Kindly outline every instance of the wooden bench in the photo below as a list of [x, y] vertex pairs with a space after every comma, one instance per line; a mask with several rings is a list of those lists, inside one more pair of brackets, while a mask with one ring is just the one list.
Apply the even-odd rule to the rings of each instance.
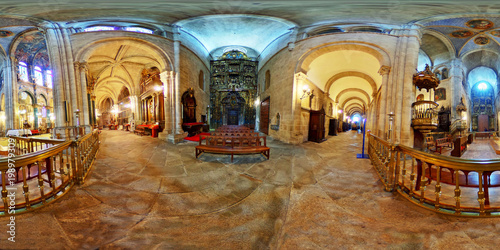
[[476, 140], [478, 137], [482, 138], [486, 138], [490, 139], [491, 135], [491, 133], [489, 132], [476, 132], [475, 135]]
[[141, 136], [145, 135], [145, 131], [144, 127], [137, 126], [135, 130], [134, 129], [134, 134], [141, 135]]
[[[430, 152], [431, 150], [431, 148], [436, 146], [436, 144], [434, 138], [431, 136], [429, 136], [425, 138], [426, 143], [427, 147], [427, 148]], [[437, 148], [434, 148], [436, 149], [431, 151], [437, 152]]]
[[440, 150], [439, 151], [440, 155], [442, 152], [442, 147], [446, 147], [453, 148], [453, 140], [450, 138], [438, 138], [440, 139], [436, 139], [435, 142], [436, 151]]
[[250, 131], [244, 132], [219, 132], [215, 131], [217, 132], [212, 132], [211, 135], [216, 136], [235, 136], [239, 137], [244, 136], [242, 137], [251, 136], [257, 136], [261, 135], [257, 132], [248, 132]]
[[[268, 160], [270, 153], [270, 148], [266, 144], [266, 136], [247, 136], [243, 137], [223, 136], [206, 136], [201, 138], [200, 137], [199, 145], [195, 147], [195, 154], [197, 159], [204, 152], [210, 153], [229, 154], [231, 155], [231, 162], [233, 162], [233, 158], [234, 154], [263, 154]], [[205, 140], [205, 144], [201, 143]]]

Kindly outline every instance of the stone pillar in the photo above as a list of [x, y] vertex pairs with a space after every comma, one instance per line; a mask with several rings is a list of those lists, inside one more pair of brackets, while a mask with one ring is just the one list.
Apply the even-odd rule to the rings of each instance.
[[381, 110], [377, 110], [374, 112], [379, 112], [379, 117], [377, 126], [375, 131], [375, 127], [371, 129], [373, 129], [373, 133], [380, 137], [384, 139], [386, 139], [386, 118], [387, 114], [386, 109], [388, 92], [390, 92], [389, 86], [389, 75], [391, 68], [391, 67], [384, 65], [379, 69], [379, 74], [382, 75], [382, 86], [381, 91], [382, 91], [379, 105], [380, 109]]
[[159, 138], [161, 138], [166, 139], [167, 135], [172, 133], [173, 129], [172, 128], [172, 121], [171, 117], [173, 110], [172, 112], [171, 101], [171, 94], [172, 92], [170, 91], [172, 83], [172, 73], [174, 72], [169, 71], [165, 71], [161, 73], [160, 74], [160, 78], [163, 84], [164, 106], [164, 113], [165, 119], [164, 130], [163, 132], [159, 134]]
[[[462, 70], [463, 64], [461, 58], [456, 58], [451, 61], [450, 70], [449, 80], [450, 86], [450, 95], [451, 101], [450, 99], [451, 111], [451, 123], [457, 119], [462, 119], [458, 115], [456, 111], [456, 106], [460, 103], [463, 78]], [[468, 119], [471, 120], [472, 118], [469, 114]]]
[[[53, 101], [55, 117], [54, 127], [61, 127], [69, 125], [72, 119], [70, 115], [68, 118], [69, 122], [66, 121], [65, 106], [65, 101], [70, 100], [68, 87], [66, 83], [65, 85], [67, 73], [63, 69], [62, 65], [69, 63], [64, 58], [62, 54], [63, 47], [61, 34], [57, 27], [50, 23], [44, 23], [42, 24], [46, 40], [48, 53], [50, 60], [53, 77]], [[71, 108], [68, 104], [68, 114], [71, 114]]]
[[174, 130], [175, 132], [173, 134], [169, 135], [168, 140], [173, 143], [178, 143], [182, 141], [187, 135], [182, 129], [181, 125], [182, 125], [181, 107], [180, 96], [181, 95], [180, 90], [180, 39], [179, 26], [173, 27], [174, 41], [174, 70], [175, 72], [174, 77], [173, 88], [174, 102], [173, 106], [175, 109]]
[[15, 125], [17, 120], [17, 114], [18, 110], [17, 103], [17, 88], [14, 88], [14, 85], [17, 81], [17, 72], [16, 68], [17, 66], [15, 58], [12, 56], [7, 60], [3, 69], [5, 73], [4, 77], [5, 83], [4, 81], [5, 95], [5, 107], [6, 125], [6, 129], [16, 129]]
[[[405, 26], [403, 29], [396, 32], [399, 37], [396, 49], [396, 53], [394, 65], [389, 82], [392, 82], [392, 87], [390, 87], [392, 94], [382, 99], [386, 100], [386, 114], [391, 112], [395, 113], [393, 127], [393, 143], [401, 143], [408, 146], [413, 143], [411, 124], [411, 105], [414, 99], [415, 91], [413, 84], [413, 75], [416, 69], [420, 44], [420, 34], [417, 27], [409, 26]], [[380, 118], [388, 119], [387, 114]], [[387, 121], [385, 127], [387, 128], [388, 124]]]
[[416, 89], [413, 83], [413, 74], [416, 73], [416, 69], [418, 64], [418, 55], [420, 48], [421, 35], [419, 31], [414, 26], [409, 32], [407, 40], [406, 58], [405, 69], [405, 75], [402, 92], [403, 96], [401, 108], [401, 120], [400, 124], [401, 130], [400, 139], [400, 143], [407, 146], [413, 146], [413, 138], [414, 140], [413, 130], [411, 127], [411, 112], [412, 114], [411, 105], [415, 101]]
[[84, 61], [82, 62], [74, 62], [74, 67], [76, 78], [75, 77], [76, 82], [75, 83], [79, 86], [80, 94], [79, 93], [81, 105], [82, 106], [78, 105], [80, 111], [79, 117], [80, 125], [90, 125], [90, 120], [88, 99], [87, 86], [87, 76], [88, 64]]

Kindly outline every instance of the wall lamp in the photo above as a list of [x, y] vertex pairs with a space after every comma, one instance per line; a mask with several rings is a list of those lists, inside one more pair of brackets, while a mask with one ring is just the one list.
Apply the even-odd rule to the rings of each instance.
[[315, 91], [313, 90], [312, 90], [307, 86], [309, 85], [304, 85], [303, 88], [303, 94], [301, 98], [300, 98], [301, 100], [307, 97], [310, 97], [312, 99], [314, 96], [313, 92]]

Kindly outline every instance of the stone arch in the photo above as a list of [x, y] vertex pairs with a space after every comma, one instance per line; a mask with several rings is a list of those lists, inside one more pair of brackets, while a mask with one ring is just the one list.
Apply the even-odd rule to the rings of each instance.
[[345, 108], [345, 112], [348, 113], [353, 109], [358, 109], [364, 112], [365, 110], [365, 109], [361, 104], [357, 103], [352, 103], [347, 106], [347, 108]]
[[339, 102], [341, 96], [346, 93], [349, 92], [358, 92], [362, 94], [367, 98], [368, 102], [372, 101], [371, 100], [370, 95], [365, 91], [361, 89], [357, 88], [347, 88], [349, 89], [345, 89], [340, 92], [339, 93], [335, 98], [336, 102]]
[[352, 109], [348, 112], [348, 116], [350, 116], [356, 113], [359, 113], [361, 115], [365, 114], [363, 113], [365, 112], [358, 108], [354, 108]]
[[349, 110], [349, 109], [354, 107], [356, 106], [364, 110], [365, 108], [366, 107], [359, 103], [352, 103], [350, 104], [345, 107], [344, 106], [344, 110]]
[[[333, 76], [328, 80], [325, 86], [325, 90], [329, 93], [330, 88], [333, 84], [336, 81], [342, 78], [347, 77], [357, 77], [361, 78], [365, 80], [371, 85], [372, 89], [372, 94], [377, 92], [377, 85], [375, 81], [368, 75], [364, 73], [356, 71], [344, 71]], [[370, 98], [367, 99], [370, 100]]]
[[445, 45], [448, 50], [450, 58], [452, 59], [456, 57], [457, 53], [455, 46], [454, 46], [449, 37], [446, 36], [441, 33], [431, 29], [425, 29], [422, 31], [422, 35], [427, 34], [433, 36], [439, 40]]
[[113, 43], [119, 41], [123, 45], [127, 45], [134, 46], [142, 48], [146, 47], [150, 49], [158, 55], [161, 71], [170, 71], [174, 69], [173, 62], [168, 53], [159, 46], [149, 41], [142, 39], [133, 37], [123, 36], [114, 37], [104, 38], [99, 40], [93, 41], [83, 47], [77, 52], [75, 56], [75, 60], [80, 62], [87, 61], [95, 50], [102, 45], [103, 46], [109, 43]]
[[340, 105], [340, 107], [344, 107], [346, 103], [352, 100], [359, 100], [366, 108], [366, 102], [362, 99], [358, 97], [354, 97], [356, 96], [348, 98]]
[[322, 55], [326, 53], [343, 50], [355, 50], [367, 53], [375, 57], [379, 61], [380, 65], [392, 65], [390, 58], [389, 53], [382, 48], [377, 45], [365, 42], [359, 41], [341, 41], [337, 42], [329, 43], [312, 48], [301, 56], [297, 64], [295, 69], [295, 73], [302, 72], [308, 73], [310, 64], [317, 58]]

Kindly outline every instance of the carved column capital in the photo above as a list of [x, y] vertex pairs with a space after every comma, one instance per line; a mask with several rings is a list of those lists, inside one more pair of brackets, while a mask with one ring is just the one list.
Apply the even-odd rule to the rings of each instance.
[[378, 72], [380, 75], [385, 76], [383, 75], [388, 75], [390, 73], [391, 67], [389, 66], [384, 65], [382, 66], [381, 66]]

